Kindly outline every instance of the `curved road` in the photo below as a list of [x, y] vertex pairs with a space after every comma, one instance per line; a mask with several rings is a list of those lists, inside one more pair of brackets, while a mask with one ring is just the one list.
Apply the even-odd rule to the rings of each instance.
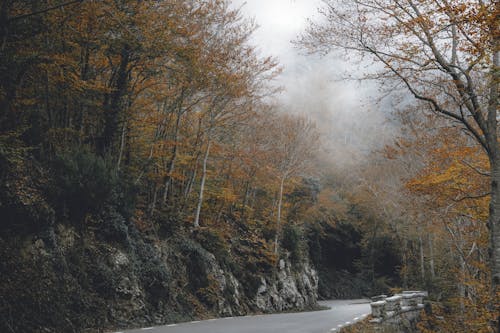
[[331, 301], [323, 301], [318, 304], [330, 307], [329, 310], [316, 311], [312, 312], [291, 313], [237, 317], [231, 317], [198, 321], [154, 327], [149, 327], [127, 331], [125, 333], [324, 333], [337, 331], [340, 327], [348, 325], [362, 319], [370, 312], [370, 308], [368, 300], [335, 300]]

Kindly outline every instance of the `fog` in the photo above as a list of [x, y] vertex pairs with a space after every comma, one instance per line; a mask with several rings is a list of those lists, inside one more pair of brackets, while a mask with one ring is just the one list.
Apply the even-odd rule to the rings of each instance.
[[317, 123], [323, 137], [322, 160], [332, 162], [334, 167], [347, 168], [365, 162], [370, 153], [382, 147], [392, 139], [397, 131], [393, 124], [389, 121], [391, 104], [387, 99], [380, 100], [380, 95], [375, 82], [344, 80], [348, 76], [361, 77], [369, 64], [363, 63], [354, 63], [344, 60], [340, 54], [330, 54], [323, 57], [316, 55], [306, 55], [304, 51], [292, 44], [308, 25], [308, 19], [318, 19], [317, 9], [322, 3], [318, 0], [233, 0], [233, 6], [241, 6], [243, 15], [254, 19], [259, 26], [251, 42], [256, 45], [262, 56], [275, 56], [283, 67], [283, 72], [277, 79], [276, 83], [283, 87], [283, 91], [277, 98], [287, 111], [306, 115]]

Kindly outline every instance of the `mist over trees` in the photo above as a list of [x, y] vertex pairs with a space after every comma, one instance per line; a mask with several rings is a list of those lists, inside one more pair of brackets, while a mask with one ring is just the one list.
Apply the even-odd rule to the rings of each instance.
[[[358, 0], [349, 2], [325, 0], [320, 10], [321, 20], [312, 23], [298, 43], [311, 52], [327, 53], [335, 49], [342, 49], [377, 65], [364, 78], [378, 80], [385, 91], [405, 92], [416, 100], [413, 106], [407, 106], [401, 110], [405, 135], [386, 151], [388, 157], [397, 161], [411, 176], [402, 178], [411, 198], [418, 198], [404, 213], [406, 224], [413, 229], [420, 248], [420, 271], [422, 279], [442, 277], [435, 271], [435, 234], [444, 231], [446, 236], [441, 239], [456, 256], [445, 264], [455, 263], [457, 268], [445, 274], [456, 279], [458, 289], [448, 299], [455, 297], [460, 300], [454, 313], [460, 313], [463, 318], [446, 321], [450, 326], [435, 324], [448, 331], [483, 331], [476, 323], [482, 322], [485, 330], [497, 328], [498, 322], [500, 271], [500, 223], [498, 201], [498, 173], [499, 157], [498, 128], [500, 45], [500, 3], [496, 1], [385, 1]], [[420, 112], [421, 116], [408, 116], [409, 112]], [[424, 249], [424, 243], [428, 243], [428, 255]], [[408, 274], [402, 271], [404, 280]], [[473, 316], [464, 319], [466, 313]]]

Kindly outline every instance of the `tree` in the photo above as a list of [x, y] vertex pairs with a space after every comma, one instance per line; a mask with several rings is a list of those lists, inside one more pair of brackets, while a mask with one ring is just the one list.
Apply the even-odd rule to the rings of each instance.
[[275, 120], [274, 129], [275, 138], [274, 140], [273, 163], [279, 183], [276, 220], [275, 253], [278, 253], [280, 235], [281, 233], [283, 196], [285, 184], [288, 179], [301, 173], [306, 171], [310, 166], [314, 153], [317, 148], [318, 140], [318, 136], [314, 124], [310, 121], [302, 117], [296, 117], [281, 115]]
[[313, 52], [326, 52], [337, 47], [368, 55], [384, 66], [367, 76], [404, 88], [423, 105], [461, 125], [481, 146], [488, 156], [491, 172], [490, 181], [491, 197], [488, 224], [490, 232], [490, 265], [492, 276], [492, 289], [497, 290], [500, 285], [500, 147], [498, 140], [498, 120], [500, 72], [500, 1], [460, 0], [356, 0], [348, 2], [333, 0], [324, 0], [324, 7], [321, 11], [325, 19], [324, 23], [312, 24], [299, 42]]
[[[495, 302], [488, 290], [487, 255], [488, 235], [485, 223], [488, 213], [488, 178], [483, 172], [487, 167], [488, 161], [486, 156], [476, 144], [456, 127], [445, 126], [430, 130], [421, 127], [420, 139], [427, 135], [427, 142], [421, 139], [413, 141], [411, 145], [419, 144], [418, 149], [426, 150], [423, 168], [408, 178], [406, 186], [412, 198], [419, 201], [418, 208], [414, 209], [428, 221], [419, 236], [425, 234], [434, 235], [434, 240], [430, 242], [427, 256], [430, 257], [429, 267], [431, 275], [426, 274], [426, 281], [433, 281], [428, 290], [443, 293], [449, 301], [448, 307], [455, 311], [448, 311], [447, 324], [437, 324], [441, 328], [451, 332], [464, 331], [491, 332], [491, 328], [484, 324], [495, 315], [484, 305]], [[413, 148], [406, 144], [406, 151], [399, 149], [404, 156]], [[446, 125], [443, 119], [437, 121]]]

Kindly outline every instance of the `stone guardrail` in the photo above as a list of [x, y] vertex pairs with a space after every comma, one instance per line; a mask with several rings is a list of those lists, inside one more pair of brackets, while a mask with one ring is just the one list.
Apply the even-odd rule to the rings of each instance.
[[372, 297], [371, 310], [373, 319], [369, 322], [376, 323], [380, 323], [388, 319], [413, 311], [419, 311], [424, 308], [423, 299], [429, 295], [426, 291], [404, 291], [400, 294], [397, 294], [391, 297], [387, 297], [386, 295], [381, 295]]

